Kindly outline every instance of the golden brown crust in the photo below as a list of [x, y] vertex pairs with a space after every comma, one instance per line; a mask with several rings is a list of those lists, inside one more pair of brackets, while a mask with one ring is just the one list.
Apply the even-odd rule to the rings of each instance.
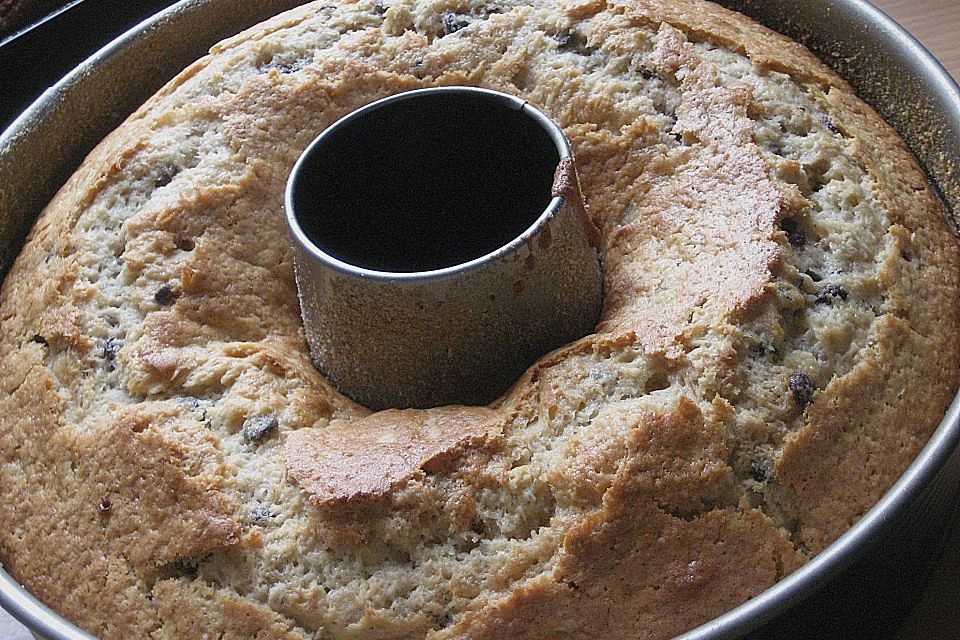
[[[851, 373], [831, 383], [820, 400], [810, 408], [805, 426], [784, 449], [777, 467], [785, 485], [794, 492], [803, 542], [813, 552], [821, 550], [861, 517], [897, 479], [936, 428], [958, 384], [957, 363], [960, 359], [960, 335], [935, 328], [957, 317], [951, 307], [956, 299], [957, 265], [960, 254], [943, 206], [928, 186], [918, 163], [892, 128], [851, 93], [833, 88], [823, 99], [829, 105], [839, 128], [854, 139], [856, 157], [877, 181], [879, 199], [891, 214], [890, 240], [894, 249], [886, 256], [878, 273], [881, 284], [889, 291], [883, 316], [877, 322], [874, 342]], [[916, 262], [941, 265], [938, 269], [919, 271]], [[909, 380], [925, 380], [923, 390], [914, 389]], [[922, 221], [912, 214], [917, 211], [927, 212]], [[916, 304], [920, 298], [935, 301], [931, 304]]]
[[[161, 91], [96, 149], [45, 210], [0, 293], [0, 484], [0, 554], [11, 573], [56, 609], [103, 638], [340, 638], [667, 637], [699, 624], [761, 592], [839, 536], [885, 492], [927, 440], [960, 382], [960, 250], [919, 167], [894, 132], [802, 47], [717, 6], [692, 0], [505, 4], [498, 13], [464, 3], [309, 4], [220, 44]], [[605, 310], [597, 332], [542, 358], [493, 407], [371, 413], [333, 391], [310, 363], [301, 327], [280, 194], [299, 151], [335, 118], [380, 97], [426, 85], [477, 84], [522, 95], [559, 121], [575, 149], [581, 184], [604, 258]]]
[[[707, 424], [694, 404], [683, 398], [670, 414], [658, 415], [623, 413], [606, 419], [603, 446], [621, 446], [626, 452], [610, 488], [604, 492], [602, 509], [567, 531], [561, 554], [552, 571], [475, 615], [468, 613], [460, 624], [437, 637], [468, 638], [670, 638], [688, 628], [690, 618], [708, 620], [743, 601], [743, 594], [759, 592], [802, 563], [803, 559], [783, 533], [776, 530], [761, 512], [743, 505], [705, 511], [705, 502], [711, 501], [729, 473], [722, 424]], [[569, 468], [584, 468], [581, 459]]]
[[[666, 157], [637, 159], [642, 172], [626, 192], [627, 197], [643, 194], [630, 222], [606, 221], [605, 271], [609, 274], [601, 332], [617, 333], [613, 325], [623, 322], [630, 330], [639, 326], [638, 337], [656, 351], [668, 343], [652, 340], [655, 331], [664, 342], [686, 331], [691, 312], [716, 304], [718, 315], [740, 312], [764, 294], [771, 265], [779, 259], [779, 250], [773, 236], [786, 199], [770, 178], [758, 149], [749, 148], [753, 133], [746, 111], [751, 97], [746, 87], [731, 91], [719, 87], [711, 67], [701, 63], [679, 31], [665, 24], [651, 59], [662, 71], [676, 77], [684, 97], [672, 131], [699, 141], [697, 149], [682, 147]], [[652, 147], [646, 154], [660, 153]]]
[[822, 63], [805, 47], [735, 12], [715, 4], [706, 4], [698, 0], [679, 0], [666, 2], [661, 0], [614, 0], [611, 5], [615, 11], [623, 11], [633, 20], [642, 21], [655, 26], [665, 23], [680, 29], [692, 40], [708, 40], [744, 54], [759, 67], [785, 73], [801, 82], [848, 89], [849, 85], [838, 75]]
[[268, 608], [245, 599], [221, 593], [201, 583], [170, 579], [158, 582], [153, 591], [154, 600], [163, 625], [156, 637], [161, 639], [200, 638], [217, 638], [223, 640], [241, 640], [251, 638], [259, 640], [304, 640], [307, 636]]
[[496, 411], [479, 407], [450, 406], [429, 410], [385, 410], [364, 418], [334, 423], [319, 432], [299, 431], [290, 435], [285, 446], [284, 462], [291, 476], [315, 502], [331, 506], [341, 503], [374, 500], [390, 494], [399, 484], [408, 480], [418, 473], [431, 473], [443, 467], [446, 460], [455, 455], [457, 449], [474, 446], [494, 430], [501, 419]]

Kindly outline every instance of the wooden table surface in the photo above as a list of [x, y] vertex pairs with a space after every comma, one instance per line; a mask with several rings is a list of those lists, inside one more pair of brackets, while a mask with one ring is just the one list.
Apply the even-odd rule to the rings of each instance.
[[[960, 526], [958, 526], [939, 566], [911, 618], [900, 636], [904, 640], [960, 640]], [[873, 0], [875, 4], [895, 19], [917, 37], [940, 61], [955, 78], [960, 78], [960, 0]], [[0, 640], [32, 640], [30, 633], [0, 609]]]

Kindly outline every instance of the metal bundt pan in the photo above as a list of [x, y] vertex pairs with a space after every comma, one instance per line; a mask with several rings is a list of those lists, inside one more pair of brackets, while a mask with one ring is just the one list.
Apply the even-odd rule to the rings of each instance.
[[[792, 575], [736, 609], [682, 636], [684, 640], [734, 638], [887, 637], [897, 626], [922, 585], [950, 527], [960, 483], [960, 395], [923, 451], [885, 497], [841, 538]], [[183, 0], [116, 39], [45, 93], [0, 136], [0, 278], [8, 271], [39, 211], [97, 142], [170, 78], [220, 40], [298, 3], [291, 0]], [[960, 208], [960, 184], [955, 171], [960, 165], [960, 88], [922, 46], [894, 22], [864, 0], [720, 0], [725, 4], [803, 43], [844, 76], [900, 132], [922, 162], [956, 219]], [[32, 597], [0, 569], [0, 604], [42, 640], [95, 640]]]

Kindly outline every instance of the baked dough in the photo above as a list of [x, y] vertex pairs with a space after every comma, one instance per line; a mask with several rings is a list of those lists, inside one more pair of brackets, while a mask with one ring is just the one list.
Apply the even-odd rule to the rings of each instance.
[[[339, 3], [326, 0], [288, 12], [222, 43], [176, 78], [95, 150], [44, 211], [2, 289], [0, 336], [0, 558], [15, 577], [58, 611], [102, 639], [665, 638], [704, 622], [766, 589], [833, 541], [879, 499], [927, 441], [960, 383], [960, 254], [940, 204], [904, 143], [844, 82], [798, 45], [727, 10], [696, 0], [453, 1], [385, 0]], [[341, 396], [313, 368], [304, 342], [281, 196], [293, 162], [312, 139], [337, 118], [380, 97], [423, 86], [476, 84], [521, 96], [558, 121], [573, 144], [589, 214], [600, 231], [606, 304], [597, 332], [542, 358], [493, 406], [369, 412]]]

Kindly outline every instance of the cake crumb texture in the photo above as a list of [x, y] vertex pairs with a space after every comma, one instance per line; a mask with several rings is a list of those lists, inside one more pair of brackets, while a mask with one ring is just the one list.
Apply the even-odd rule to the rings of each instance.
[[[154, 639], [655, 639], [672, 637], [736, 606], [788, 575], [848, 529], [882, 496], [926, 443], [960, 384], [960, 250], [939, 202], [903, 141], [806, 49], [730, 11], [700, 0], [473, 0], [322, 1], [296, 8], [225, 41], [180, 74], [95, 149], [41, 215], [0, 293], [0, 558], [14, 577], [56, 610], [103, 640]], [[473, 84], [521, 96], [556, 120], [572, 143], [588, 212], [598, 231], [606, 297], [597, 331], [541, 358], [492, 406], [370, 412], [336, 392], [312, 366], [303, 333], [281, 196], [290, 170], [310, 141], [339, 117], [382, 97], [420, 87]]]

